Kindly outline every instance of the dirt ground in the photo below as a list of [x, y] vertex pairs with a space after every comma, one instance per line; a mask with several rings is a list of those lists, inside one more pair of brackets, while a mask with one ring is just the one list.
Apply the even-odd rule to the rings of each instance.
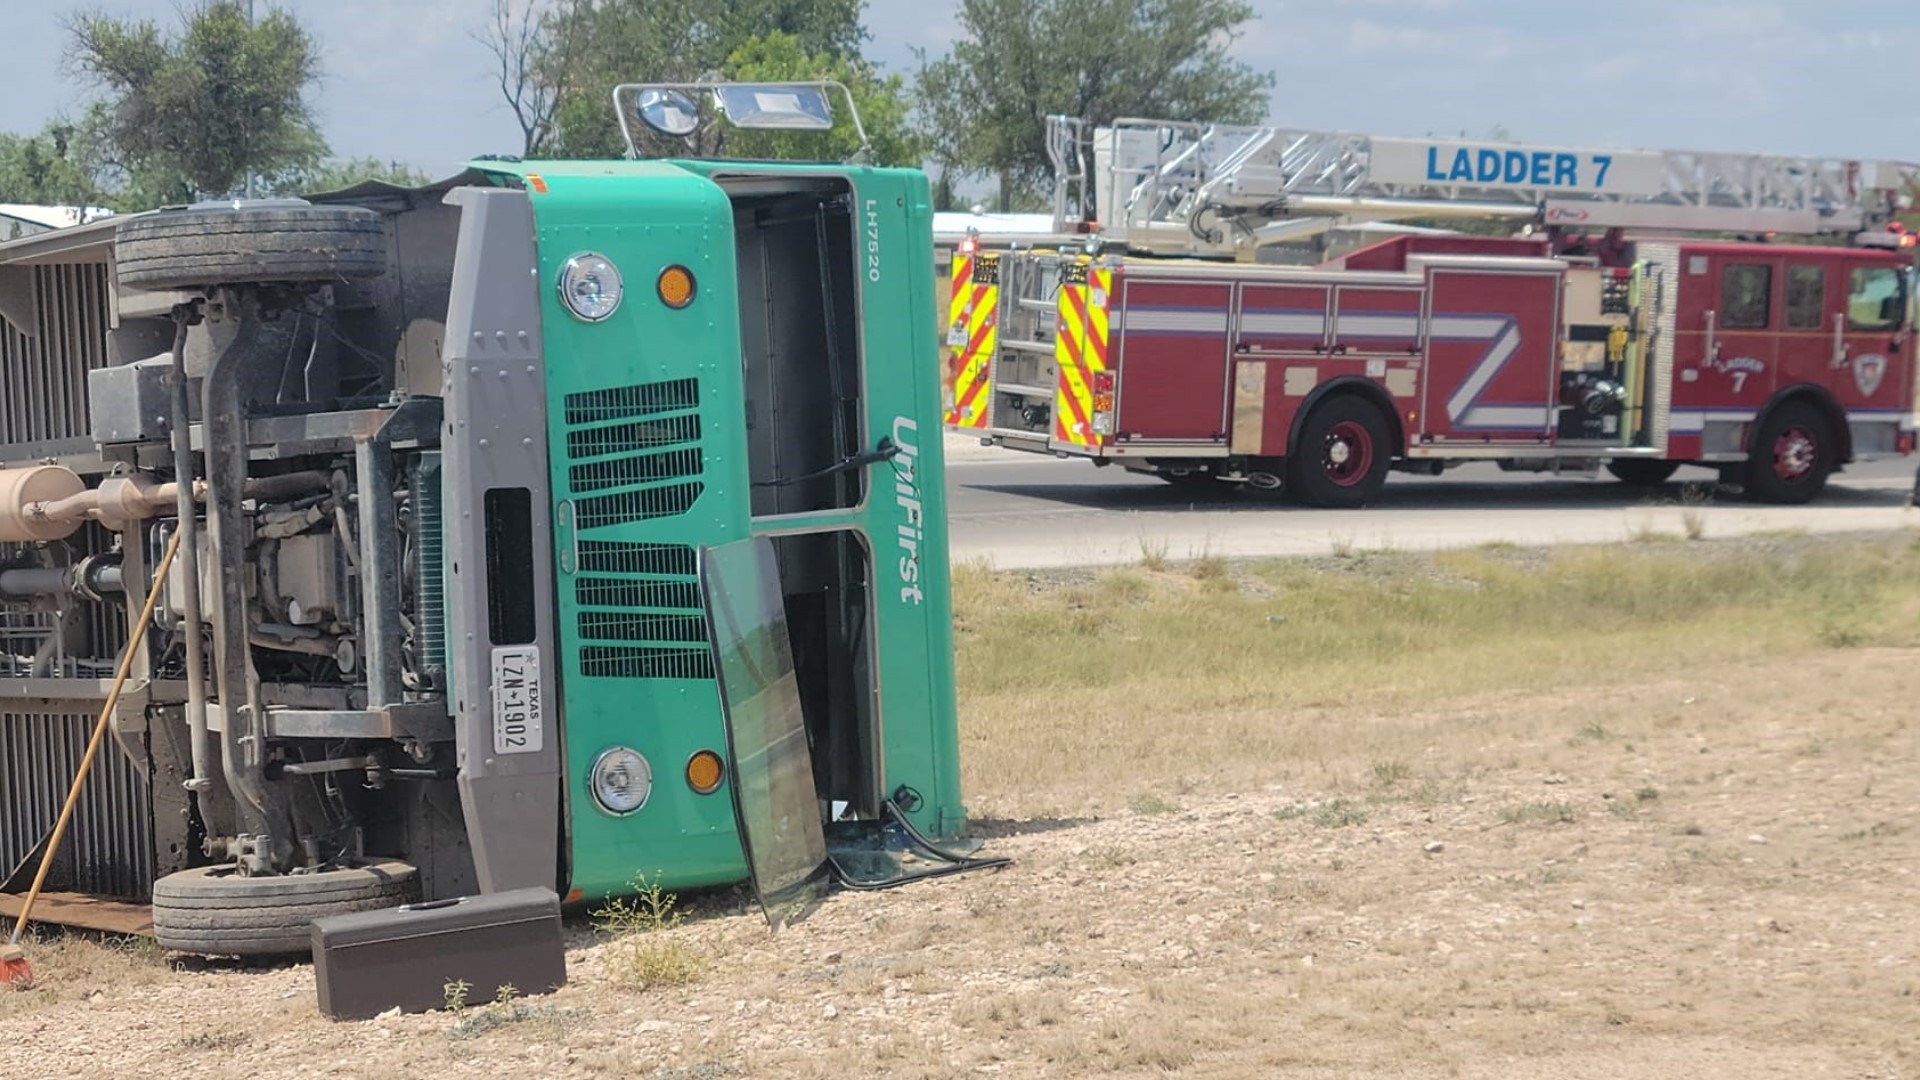
[[310, 967], [169, 966], [145, 950], [44, 942], [36, 953], [42, 986], [0, 998], [0, 1075], [11, 1077], [718, 1077], [959, 1076], [1897, 1078], [1920, 1075], [1920, 880], [1920, 738], [1911, 716], [1920, 681], [1920, 651], [1838, 648], [1653, 680], [1457, 701], [1443, 710], [1288, 720], [1353, 726], [1365, 751], [1275, 772], [1275, 782], [1143, 799], [1110, 816], [981, 821], [990, 851], [1015, 857], [1012, 869], [874, 894], [843, 894], [777, 936], [734, 895], [683, 898], [695, 915], [665, 937], [706, 961], [696, 982], [666, 989], [626, 989], [630, 954], [573, 927], [570, 987], [548, 998], [341, 1025], [317, 1016]]

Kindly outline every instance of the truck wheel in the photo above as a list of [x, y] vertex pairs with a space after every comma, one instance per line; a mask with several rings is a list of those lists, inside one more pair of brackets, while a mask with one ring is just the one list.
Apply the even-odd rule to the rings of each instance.
[[1288, 460], [1286, 490], [1293, 499], [1306, 505], [1330, 508], [1357, 508], [1372, 500], [1383, 488], [1390, 461], [1389, 434], [1385, 420], [1371, 403], [1351, 395], [1338, 395], [1316, 406], [1303, 425], [1295, 451]]
[[155, 939], [164, 949], [213, 956], [278, 956], [310, 953], [310, 924], [319, 917], [395, 907], [419, 900], [420, 888], [416, 868], [403, 862], [383, 859], [348, 868], [296, 875], [245, 877], [229, 864], [168, 874], [154, 884], [152, 907]]
[[123, 287], [148, 290], [200, 289], [218, 285], [282, 283], [327, 283], [378, 276], [386, 270], [387, 248], [384, 219], [378, 213], [358, 207], [272, 205], [177, 210], [129, 217], [115, 228], [115, 257], [118, 280]]
[[1746, 496], [1755, 501], [1778, 504], [1804, 504], [1821, 492], [1835, 465], [1835, 441], [1828, 420], [1820, 410], [1804, 402], [1789, 402], [1773, 410], [1756, 429], [1743, 477]]
[[1653, 487], [1664, 483], [1674, 475], [1680, 463], [1672, 461], [1627, 458], [1610, 460], [1605, 465], [1608, 472], [1623, 483], [1637, 487]]

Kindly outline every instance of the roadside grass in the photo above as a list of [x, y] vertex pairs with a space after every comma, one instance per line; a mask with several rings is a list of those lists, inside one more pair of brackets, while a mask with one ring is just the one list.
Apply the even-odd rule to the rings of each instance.
[[[1012, 811], [1045, 800], [1109, 808], [1167, 775], [1206, 775], [1216, 784], [1283, 779], [1362, 752], [1372, 762], [1416, 762], [1437, 743], [1464, 746], [1483, 736], [1405, 722], [1441, 702], [1553, 690], [1579, 702], [1582, 690], [1723, 660], [1920, 643], [1920, 545], [1909, 539], [1822, 537], [1513, 551], [1494, 548], [1436, 554], [1196, 565], [1064, 574], [970, 572], [956, 577], [957, 658], [967, 786], [973, 798]], [[1577, 746], [1616, 734], [1582, 722], [1575, 710], [1560, 737]], [[1445, 782], [1445, 775], [1391, 771], [1391, 782]], [[1364, 790], [1370, 778], [1361, 770], [1340, 779]], [[1403, 713], [1392, 726], [1353, 718]], [[1502, 722], [1544, 725], [1552, 718], [1507, 718]]]
[[[97, 993], [125, 993], [164, 983], [174, 976], [162, 950], [150, 938], [113, 936], [31, 925], [21, 942], [34, 969], [35, 980], [31, 989], [23, 992], [0, 989], [0, 1021], [58, 1003], [82, 1001]], [[12, 930], [12, 919], [5, 920], [5, 930]]]

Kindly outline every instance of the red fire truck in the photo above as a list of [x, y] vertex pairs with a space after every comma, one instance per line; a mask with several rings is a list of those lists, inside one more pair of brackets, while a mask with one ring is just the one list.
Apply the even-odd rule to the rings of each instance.
[[[1310, 506], [1359, 507], [1379, 493], [1389, 469], [1430, 474], [1472, 460], [1514, 470], [1611, 473], [1627, 483], [1659, 484], [1684, 463], [1714, 466], [1758, 501], [1805, 502], [1847, 461], [1914, 450], [1914, 238], [1896, 223], [1914, 167], [1815, 159], [1477, 146], [1440, 140], [1391, 140], [1292, 132], [1127, 122], [1082, 141], [1073, 125], [1056, 120], [1063, 192], [1091, 172], [1115, 224], [1091, 228], [1081, 250], [957, 252], [948, 329], [948, 427], [1011, 449], [1075, 456], [1213, 489], [1221, 482], [1280, 490]], [[1522, 236], [1403, 235], [1305, 269], [1223, 260], [1347, 220], [1416, 217], [1518, 218]], [[1090, 144], [1093, 169], [1076, 172], [1074, 162]], [[1748, 236], [1744, 241], [1693, 239], [1705, 232]]]

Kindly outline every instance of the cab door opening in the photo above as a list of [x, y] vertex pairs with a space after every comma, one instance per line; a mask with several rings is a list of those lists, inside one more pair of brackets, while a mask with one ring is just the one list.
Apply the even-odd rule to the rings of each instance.
[[865, 544], [851, 531], [747, 539], [701, 551], [702, 590], [723, 709], [736, 820], [753, 887], [770, 922], [776, 926], [800, 918], [824, 895], [830, 879], [857, 890], [887, 888], [921, 878], [1007, 865], [1006, 859], [982, 859], [937, 847], [915, 829], [899, 806], [876, 791], [881, 774], [875, 727], [861, 718], [871, 716], [874, 688], [864, 589], [846, 589], [847, 580], [864, 581], [870, 570]]
[[881, 811], [882, 777], [872, 621], [872, 560], [867, 544], [854, 531], [833, 531], [771, 537], [786, 620], [791, 639], [796, 682], [823, 820], [876, 818]]
[[716, 177], [733, 202], [752, 511], [758, 517], [846, 509], [860, 505], [865, 491], [864, 470], [843, 466], [863, 450], [862, 419], [864, 414], [853, 188], [844, 177], [750, 176]]

